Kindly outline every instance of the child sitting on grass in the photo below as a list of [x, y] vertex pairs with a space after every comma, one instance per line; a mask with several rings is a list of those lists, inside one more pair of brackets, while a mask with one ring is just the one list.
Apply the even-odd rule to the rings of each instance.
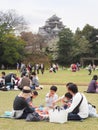
[[32, 101], [34, 101], [32, 100], [38, 96], [38, 92], [37, 91], [33, 91], [31, 94], [31, 97], [28, 98], [27, 101], [29, 105], [33, 110], [34, 108], [35, 110], [36, 106], [34, 106]]
[[56, 94], [57, 90], [57, 87], [55, 86], [51, 86], [50, 88], [50, 92], [46, 94], [46, 98], [45, 99], [46, 103], [46, 107], [50, 108], [54, 108], [53, 102], [54, 102], [58, 99], [58, 95]]
[[54, 106], [56, 103], [61, 101], [63, 104], [64, 109], [68, 109], [66, 108], [70, 107], [72, 100], [72, 95], [68, 92], [66, 93], [64, 94], [66, 95], [64, 95], [55, 101], [53, 103]]

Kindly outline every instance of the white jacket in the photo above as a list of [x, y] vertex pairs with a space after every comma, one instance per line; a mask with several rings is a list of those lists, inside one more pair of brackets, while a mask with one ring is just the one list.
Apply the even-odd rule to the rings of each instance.
[[76, 107], [80, 102], [83, 95], [83, 99], [79, 107], [79, 111], [78, 115], [82, 118], [87, 118], [89, 113], [88, 107], [88, 103], [86, 97], [85, 98], [84, 94], [80, 94], [79, 92], [77, 93], [73, 96], [73, 97], [71, 106], [67, 109], [66, 110], [69, 114], [71, 112], [75, 109], [73, 108], [77, 108]]

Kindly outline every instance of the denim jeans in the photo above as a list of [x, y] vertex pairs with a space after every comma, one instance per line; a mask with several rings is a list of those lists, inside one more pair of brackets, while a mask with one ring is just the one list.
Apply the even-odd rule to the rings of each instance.
[[68, 120], [74, 120], [79, 121], [83, 119], [79, 116], [79, 115], [71, 113], [69, 113], [68, 116]]

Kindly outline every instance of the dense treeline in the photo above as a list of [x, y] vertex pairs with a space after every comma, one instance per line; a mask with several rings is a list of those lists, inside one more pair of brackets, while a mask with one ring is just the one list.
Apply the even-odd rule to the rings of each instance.
[[58, 60], [57, 58], [58, 62], [62, 65], [69, 64], [71, 64], [73, 61], [74, 63], [79, 62], [82, 57], [93, 57], [97, 58], [98, 56], [98, 29], [94, 28], [94, 27], [89, 25], [88, 23], [83, 29], [84, 30], [80, 30], [78, 27], [75, 33], [71, 33], [73, 32], [68, 28], [66, 28], [60, 32], [59, 36], [58, 49]]

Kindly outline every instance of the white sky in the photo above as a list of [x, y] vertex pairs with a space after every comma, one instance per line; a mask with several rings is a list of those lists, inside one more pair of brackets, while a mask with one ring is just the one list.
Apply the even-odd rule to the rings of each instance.
[[23, 15], [25, 19], [29, 24], [30, 27], [33, 32], [37, 32], [39, 27], [43, 26], [44, 25], [46, 20], [50, 17], [55, 14], [59, 17], [60, 17], [63, 24], [70, 28], [73, 31], [75, 31], [78, 26], [81, 30], [87, 23], [89, 24], [97, 28], [98, 28], [98, 0], [0, 0], [0, 11], [4, 11], [10, 9], [15, 9], [16, 11], [19, 15]]

